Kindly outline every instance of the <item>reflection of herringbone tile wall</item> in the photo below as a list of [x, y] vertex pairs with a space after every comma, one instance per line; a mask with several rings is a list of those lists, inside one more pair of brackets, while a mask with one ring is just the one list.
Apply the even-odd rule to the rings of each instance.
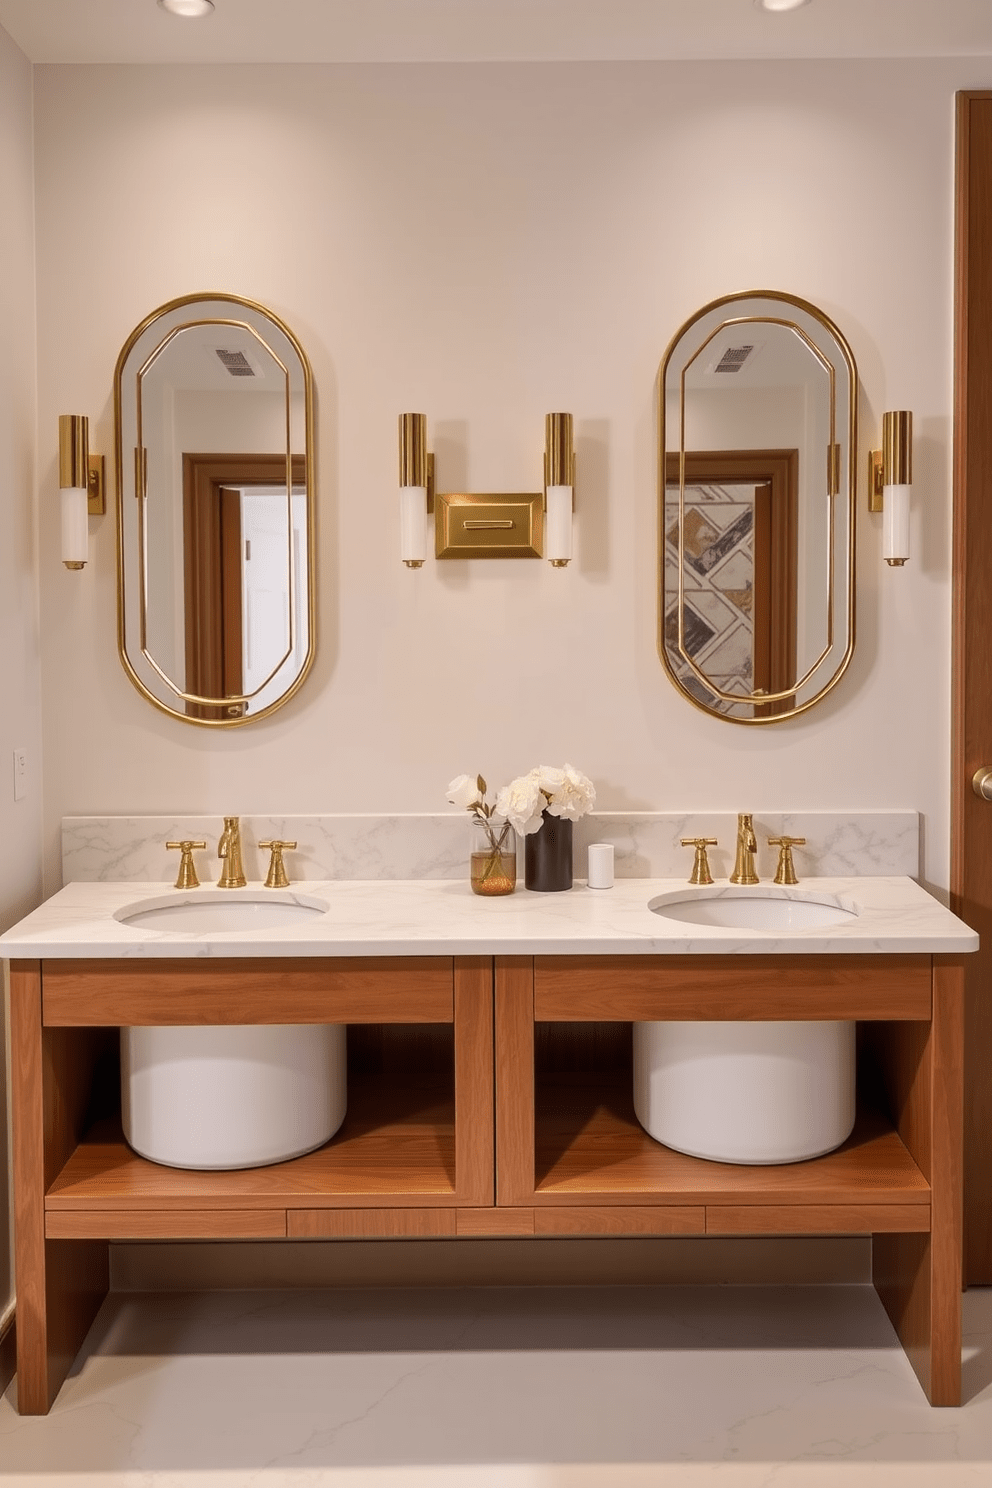
[[[753, 691], [753, 580], [754, 486], [738, 484], [686, 486], [685, 499], [684, 631], [685, 649], [699, 667], [722, 691], [745, 696]], [[665, 553], [666, 575], [665, 642], [669, 660], [686, 689], [703, 703], [713, 703], [713, 695], [700, 683], [678, 651], [678, 487], [668, 487], [665, 508]], [[724, 711], [732, 710], [734, 705], [721, 705]]]

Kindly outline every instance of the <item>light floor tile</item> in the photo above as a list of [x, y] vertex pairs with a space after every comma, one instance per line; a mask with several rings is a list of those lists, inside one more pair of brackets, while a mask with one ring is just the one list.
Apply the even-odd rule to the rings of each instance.
[[965, 1295], [964, 1408], [934, 1411], [927, 1403], [871, 1287], [508, 1288], [112, 1294], [53, 1410], [46, 1418], [17, 1417], [10, 1391], [0, 1404], [0, 1478], [4, 1488], [241, 1488], [675, 1488], [831, 1488], [992, 1487], [992, 1289]]

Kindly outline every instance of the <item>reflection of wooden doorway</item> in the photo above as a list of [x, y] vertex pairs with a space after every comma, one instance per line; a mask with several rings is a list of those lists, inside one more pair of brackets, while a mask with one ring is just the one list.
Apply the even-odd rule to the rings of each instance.
[[[240, 487], [286, 485], [286, 456], [277, 454], [207, 454], [183, 453], [185, 645], [186, 691], [218, 699], [237, 697], [243, 692], [243, 566]], [[187, 714], [199, 718], [240, 717], [245, 711], [244, 703], [212, 706], [187, 703]], [[305, 484], [305, 457], [292, 457], [293, 486]]]
[[952, 740], [951, 907], [980, 934], [979, 952], [963, 957], [965, 984], [964, 1241], [966, 1283], [992, 1285], [992, 926], [992, 804], [973, 794], [972, 779], [977, 769], [992, 766], [992, 589], [986, 568], [992, 547], [992, 193], [992, 92], [959, 93], [957, 105], [956, 338], [954, 529], [953, 591], [954, 609]]
[[[778, 692], [787, 690], [797, 679], [798, 449], [686, 451], [686, 484], [754, 487], [752, 606], [753, 634], [753, 687], [755, 691]], [[792, 710], [794, 698], [787, 698], [776, 704], [755, 705], [755, 716], [767, 716]], [[666, 458], [666, 487], [678, 487], [680, 474], [679, 455], [670, 453]]]

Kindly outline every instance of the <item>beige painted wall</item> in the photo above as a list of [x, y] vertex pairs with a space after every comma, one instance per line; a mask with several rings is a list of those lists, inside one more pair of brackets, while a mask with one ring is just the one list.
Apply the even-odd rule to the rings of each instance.
[[[0, 357], [0, 931], [9, 927], [39, 901], [41, 888], [41, 730], [36, 523], [34, 514], [35, 378], [35, 326], [32, 128], [32, 72], [26, 58], [0, 28], [0, 320], [3, 353]], [[7, 1183], [0, 1184], [0, 1323], [13, 1294]], [[12, 755], [15, 747], [28, 750], [28, 790], [22, 802], [13, 801]], [[0, 1173], [8, 1173], [7, 1123], [0, 1121]], [[6, 1054], [0, 1061], [0, 1111], [6, 1111]]]
[[[60, 409], [85, 408], [95, 420], [95, 446], [112, 450], [112, 366], [126, 334], [153, 307], [184, 291], [226, 289], [265, 301], [297, 331], [313, 360], [319, 403], [319, 657], [300, 697], [263, 724], [221, 735], [163, 719], [133, 691], [116, 659], [112, 520], [95, 525], [94, 562], [79, 576], [56, 564], [55, 438], [41, 440], [47, 885], [59, 884], [57, 825], [63, 813], [426, 811], [444, 809], [444, 784], [465, 769], [499, 782], [541, 760], [569, 760], [593, 776], [604, 809], [918, 808], [925, 816], [925, 878], [947, 885], [953, 91], [990, 82], [988, 65], [956, 61], [884, 63], [77, 68], [36, 69], [40, 422], [49, 432]], [[863, 380], [863, 442], [875, 440], [885, 407], [912, 407], [917, 429], [915, 559], [900, 572], [880, 562], [880, 522], [860, 506], [859, 645], [845, 683], [809, 716], [769, 729], [739, 729], [696, 713], [669, 685], [656, 654], [654, 380], [669, 337], [695, 308], [720, 292], [774, 286], [812, 299], [834, 317], [853, 345]], [[539, 485], [545, 412], [572, 409], [578, 434], [577, 561], [564, 573], [537, 562], [435, 565], [411, 573], [397, 562], [396, 415], [407, 408], [429, 413], [441, 489], [534, 489]], [[67, 232], [67, 204], [88, 202], [85, 232]]]

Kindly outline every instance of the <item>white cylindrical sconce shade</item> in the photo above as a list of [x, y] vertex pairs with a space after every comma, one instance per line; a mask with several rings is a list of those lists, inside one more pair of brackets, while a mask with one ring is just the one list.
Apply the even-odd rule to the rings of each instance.
[[546, 416], [545, 471], [546, 475], [544, 556], [556, 567], [565, 567], [572, 558], [572, 521], [574, 476], [573, 421], [571, 413], [553, 413]]
[[61, 554], [63, 563], [69, 570], [83, 569], [88, 558], [88, 418], [78, 415], [61, 415], [59, 419], [59, 481], [61, 497]]
[[409, 567], [421, 567], [427, 556], [427, 526], [428, 504], [427, 471], [427, 437], [426, 414], [406, 413], [399, 416], [400, 545], [402, 561]]
[[548, 486], [546, 494], [546, 517], [544, 551], [546, 557], [554, 566], [565, 566], [572, 558], [572, 486]]
[[402, 562], [411, 567], [421, 567], [427, 555], [427, 486], [407, 486], [400, 488], [400, 541]]
[[884, 413], [882, 422], [883, 540], [883, 557], [890, 566], [902, 566], [910, 556], [910, 501], [912, 486], [912, 411], [902, 410]]
[[912, 487], [907, 484], [883, 486], [883, 555], [889, 566], [903, 566], [910, 554], [910, 499]]

